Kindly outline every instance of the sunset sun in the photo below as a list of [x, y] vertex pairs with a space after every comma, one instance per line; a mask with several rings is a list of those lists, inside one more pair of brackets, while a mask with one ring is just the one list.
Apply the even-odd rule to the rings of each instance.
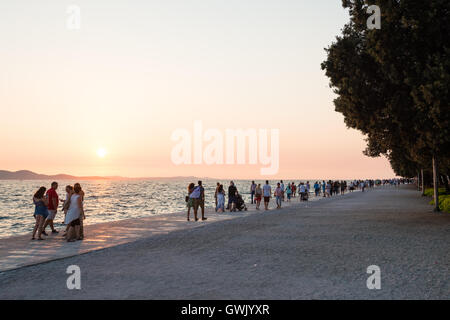
[[101, 148], [97, 150], [97, 153], [98, 157], [103, 158], [107, 155], [107, 153], [106, 149], [102, 148]]

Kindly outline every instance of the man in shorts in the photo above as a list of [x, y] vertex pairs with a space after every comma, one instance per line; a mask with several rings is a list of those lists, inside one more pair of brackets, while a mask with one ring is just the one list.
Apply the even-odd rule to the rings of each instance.
[[265, 210], [268, 210], [268, 206], [270, 201], [271, 195], [272, 194], [268, 179], [267, 181], [266, 179], [266, 183], [263, 187], [263, 194], [264, 200]]
[[202, 185], [202, 181], [198, 181], [198, 187], [196, 188], [199, 188], [200, 192], [199, 198], [194, 199], [194, 214], [196, 218], [197, 216], [198, 209], [199, 207], [201, 208], [202, 220], [207, 220], [207, 219], [204, 215], [205, 209], [204, 211], [205, 198], [204, 189]]
[[55, 218], [57, 211], [57, 210], [59, 203], [59, 199], [58, 195], [56, 191], [58, 187], [58, 183], [56, 182], [52, 182], [51, 187], [47, 192], [46, 195], [48, 202], [47, 208], [48, 210], [48, 215], [46, 219], [45, 223], [43, 227], [43, 234], [47, 234], [45, 232], [47, 225], [51, 225], [50, 226], [52, 233], [58, 233], [58, 232], [54, 227], [53, 221]]

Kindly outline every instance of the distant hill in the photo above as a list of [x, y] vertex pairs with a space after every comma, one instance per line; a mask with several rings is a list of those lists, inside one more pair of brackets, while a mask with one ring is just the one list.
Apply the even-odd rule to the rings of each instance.
[[192, 179], [200, 179], [196, 177], [148, 177], [132, 178], [117, 176], [76, 176], [65, 174], [47, 175], [43, 174], [39, 174], [28, 170], [10, 171], [4, 170], [0, 170], [0, 180], [56, 180], [54, 181], [62, 180], [169, 180]]
[[71, 180], [75, 179], [84, 180], [109, 179], [114, 179], [120, 177], [108, 177], [92, 176], [80, 177], [64, 174], [48, 175], [40, 174], [27, 170], [21, 170], [13, 172], [12, 171], [0, 170], [0, 180]]

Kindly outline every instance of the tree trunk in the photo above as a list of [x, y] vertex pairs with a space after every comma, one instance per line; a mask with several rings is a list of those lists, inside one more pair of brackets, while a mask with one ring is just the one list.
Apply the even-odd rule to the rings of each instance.
[[433, 177], [434, 197], [434, 203], [435, 205], [434, 210], [435, 212], [439, 212], [440, 211], [439, 206], [439, 196], [438, 189], [439, 185], [438, 166], [437, 160], [435, 155], [434, 154], [432, 159], [433, 171]]
[[417, 181], [416, 179], [417, 183], [417, 190], [420, 191], [421, 182], [419, 181], [421, 181], [420, 178], [420, 171], [418, 171], [417, 174]]
[[425, 170], [421, 169], [421, 182], [422, 196], [425, 196], [424, 179], [424, 171]]

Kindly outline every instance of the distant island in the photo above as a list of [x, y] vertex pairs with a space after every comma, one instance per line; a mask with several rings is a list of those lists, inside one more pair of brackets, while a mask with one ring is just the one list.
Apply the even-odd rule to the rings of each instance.
[[66, 174], [62, 174], [50, 175], [40, 174], [27, 170], [21, 170], [13, 172], [13, 171], [0, 170], [0, 180], [71, 180], [75, 179], [84, 180], [109, 179], [119, 179], [122, 177], [108, 177], [92, 176], [80, 177]]
[[0, 170], [0, 180], [57, 180], [55, 181], [62, 180], [167, 180], [182, 179], [195, 178], [193, 177], [147, 177], [133, 178], [117, 176], [76, 176], [65, 174], [47, 175], [43, 174], [39, 174], [28, 170], [10, 171], [4, 170]]

